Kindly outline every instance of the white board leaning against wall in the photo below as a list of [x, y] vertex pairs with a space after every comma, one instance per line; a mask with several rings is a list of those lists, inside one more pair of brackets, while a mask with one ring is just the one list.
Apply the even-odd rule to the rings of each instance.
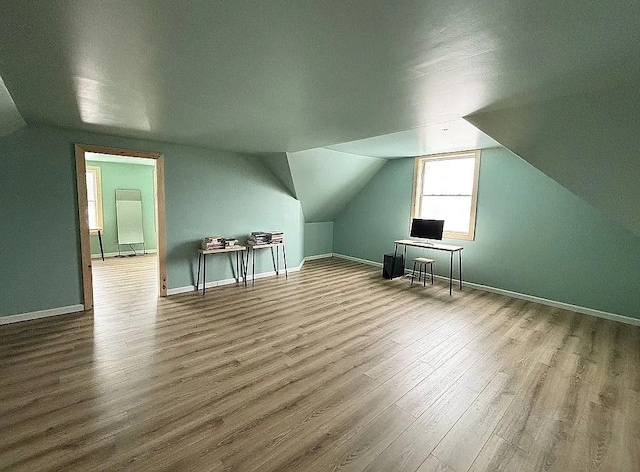
[[116, 203], [116, 212], [117, 236], [119, 245], [144, 244], [144, 239], [142, 213], [142, 200], [141, 191], [137, 189], [115, 189]]

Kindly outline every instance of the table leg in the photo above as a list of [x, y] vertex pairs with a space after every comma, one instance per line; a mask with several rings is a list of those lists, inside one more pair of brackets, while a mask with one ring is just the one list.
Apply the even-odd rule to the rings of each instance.
[[276, 246], [276, 275], [279, 275], [279, 246]]
[[274, 258], [274, 254], [273, 247], [270, 248], [271, 252], [272, 260], [273, 267], [276, 273], [277, 276], [278, 274], [278, 270], [276, 264], [276, 259]]
[[235, 277], [236, 283], [239, 283], [240, 278], [239, 265], [239, 256], [238, 251], [235, 252], [236, 258], [236, 270], [234, 275]]
[[461, 258], [461, 254], [462, 250], [458, 251], [458, 256], [459, 262], [458, 260], [459, 268], [459, 287], [461, 291], [462, 289], [462, 271]]
[[[248, 248], [247, 251], [242, 251], [241, 258], [241, 264], [243, 276], [244, 284], [246, 288], [247, 285], [247, 274], [248, 254]], [[245, 252], [247, 253], [247, 260], [245, 263]]]
[[251, 251], [252, 263], [252, 287], [255, 283], [255, 249], [252, 249]]
[[283, 251], [283, 257], [285, 272], [285, 278], [288, 278], [287, 264], [286, 259], [286, 253], [284, 244], [282, 245]]
[[450, 279], [450, 295], [452, 295], [452, 283], [453, 265], [453, 252], [450, 252]]
[[405, 266], [407, 259], [407, 247], [405, 244], [404, 248], [403, 261], [402, 273], [401, 277], [403, 277], [405, 274]]
[[198, 291], [199, 287], [200, 275], [201, 263], [202, 253], [198, 253], [198, 262], [197, 277], [195, 291]]
[[393, 255], [391, 270], [389, 276], [390, 274], [390, 279], [393, 279], [393, 274], [394, 274], [397, 256], [397, 251], [398, 245], [396, 242], [394, 249], [394, 257]]
[[205, 296], [206, 288], [206, 254], [203, 254], [203, 297]]

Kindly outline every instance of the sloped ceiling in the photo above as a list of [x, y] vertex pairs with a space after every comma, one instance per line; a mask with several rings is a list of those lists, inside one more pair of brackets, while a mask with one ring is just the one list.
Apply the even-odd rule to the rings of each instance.
[[0, 137], [9, 134], [22, 127], [26, 124], [16, 107], [14, 102], [1, 77], [0, 78]]
[[262, 156], [263, 161], [267, 166], [278, 178], [286, 187], [294, 198], [298, 198], [289, 163], [288, 158], [286, 153], [270, 153]]
[[344, 207], [366, 184], [382, 167], [387, 161], [383, 159], [353, 155], [320, 148], [292, 153], [287, 153], [291, 174], [304, 215], [306, 223], [332, 221]]
[[[586, 2], [479, 0], [422, 1], [414, 0], [274, 0], [255, 2], [208, 0], [184, 2], [156, 0], [116, 1], [92, 0], [4, 0], [0, 17], [0, 73], [25, 122], [253, 153], [298, 151], [350, 142], [407, 131], [457, 125], [461, 118], [503, 99], [538, 88], [548, 95], [569, 85], [574, 93], [625, 75], [637, 84], [640, 72], [640, 2], [617, 0]], [[438, 144], [419, 142], [418, 149], [440, 151]]]
[[623, 226], [640, 235], [640, 89], [635, 85], [619, 87], [610, 90], [559, 97], [550, 101], [493, 109], [471, 115], [467, 119], [476, 126], [492, 136], [503, 145], [603, 212]]

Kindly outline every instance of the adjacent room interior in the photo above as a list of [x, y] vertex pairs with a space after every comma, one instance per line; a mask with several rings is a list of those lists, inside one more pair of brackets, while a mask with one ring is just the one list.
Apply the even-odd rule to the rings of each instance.
[[615, 0], [596, 5], [498, 2], [242, 2], [164, 3], [152, 0], [115, 4], [94, 1], [4, 2], [0, 19], [0, 205], [2, 261], [0, 268], [0, 428], [7, 433], [0, 444], [0, 470], [296, 470], [525, 471], [640, 470], [640, 88], [640, 4]]
[[91, 253], [91, 279], [93, 287], [94, 315], [96, 323], [113, 323], [108, 315], [119, 298], [133, 292], [139, 300], [146, 299], [152, 306], [159, 295], [158, 258], [156, 159], [88, 152], [84, 155], [86, 171], [87, 199], [78, 203], [87, 208]]

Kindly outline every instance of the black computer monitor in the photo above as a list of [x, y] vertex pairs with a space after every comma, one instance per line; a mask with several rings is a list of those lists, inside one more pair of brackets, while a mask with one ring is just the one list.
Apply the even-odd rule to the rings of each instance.
[[417, 219], [417, 218], [412, 221], [410, 236], [412, 237], [437, 240], [442, 240], [443, 234], [444, 220], [424, 219]]

